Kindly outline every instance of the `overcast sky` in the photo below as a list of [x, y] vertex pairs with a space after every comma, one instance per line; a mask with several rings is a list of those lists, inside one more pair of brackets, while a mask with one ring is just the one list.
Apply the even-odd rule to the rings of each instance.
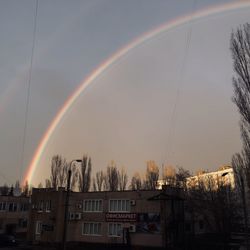
[[[241, 145], [238, 124], [239, 117], [231, 99], [233, 94], [231, 80], [233, 73], [229, 44], [231, 31], [249, 20], [250, 7], [246, 9], [220, 13], [187, 23], [153, 38], [132, 50], [96, 79], [81, 95], [64, 117], [52, 136], [39, 162], [32, 181], [35, 185], [49, 176], [50, 161], [53, 154], [61, 154], [69, 161], [87, 154], [92, 157], [94, 171], [104, 169], [111, 160], [115, 161], [118, 167], [124, 166], [131, 176], [135, 171], [144, 172], [147, 160], [155, 160], [159, 165], [164, 164], [184, 167], [194, 172], [198, 169], [216, 170], [221, 164], [229, 164], [233, 153], [240, 151]], [[55, 0], [38, 0], [37, 24], [30, 87], [30, 95], [28, 99], [28, 87], [36, 2], [32, 0], [1, 0], [0, 5], [0, 30], [1, 34], [0, 53], [0, 167], [0, 184], [14, 183], [16, 179], [21, 179], [43, 135], [60, 108], [88, 74], [115, 52], [146, 32], [176, 18], [207, 7], [235, 1], [211, 0], [187, 0], [183, 1], [169, 0], [78, 0], [71, 1]], [[24, 128], [27, 99], [29, 100], [26, 133]]]

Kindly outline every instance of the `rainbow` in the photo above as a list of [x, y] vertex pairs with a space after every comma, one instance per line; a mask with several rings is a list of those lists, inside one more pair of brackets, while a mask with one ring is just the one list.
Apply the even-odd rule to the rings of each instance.
[[245, 8], [250, 6], [250, 0], [243, 0], [225, 4], [212, 6], [198, 11], [198, 12], [179, 17], [168, 22], [148, 32], [137, 38], [127, 45], [121, 49], [116, 52], [100, 65], [83, 80], [73, 93], [66, 101], [53, 120], [46, 131], [41, 140], [27, 169], [23, 179], [23, 184], [26, 180], [30, 183], [33, 177], [36, 168], [47, 144], [50, 138], [60, 122], [64, 116], [77, 99], [88, 86], [99, 76], [118, 61], [121, 58], [133, 49], [137, 47], [152, 38], [162, 33], [192, 21], [212, 15], [218, 14], [222, 12], [237, 10]]

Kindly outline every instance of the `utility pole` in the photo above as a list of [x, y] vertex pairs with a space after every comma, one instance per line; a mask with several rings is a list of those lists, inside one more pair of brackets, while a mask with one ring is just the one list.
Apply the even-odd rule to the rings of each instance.
[[63, 231], [62, 248], [62, 250], [65, 250], [66, 248], [67, 229], [68, 223], [68, 212], [69, 200], [70, 186], [71, 176], [72, 172], [70, 168], [68, 172], [67, 186], [66, 195], [65, 204], [64, 217], [64, 221], [63, 226], [64, 224]]
[[65, 202], [64, 218], [63, 229], [62, 246], [62, 250], [66, 250], [67, 235], [68, 219], [68, 212], [69, 204], [70, 186], [72, 172], [71, 167], [74, 162], [82, 163], [81, 162], [83, 161], [80, 159], [75, 159], [77, 160], [72, 160], [69, 166], [68, 174], [67, 185], [66, 195]]

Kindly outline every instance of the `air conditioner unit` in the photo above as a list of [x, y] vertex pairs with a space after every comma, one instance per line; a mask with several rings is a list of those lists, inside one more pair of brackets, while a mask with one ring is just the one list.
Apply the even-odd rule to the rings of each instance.
[[130, 225], [129, 228], [129, 232], [136, 232], [136, 225]]
[[75, 220], [80, 220], [81, 218], [81, 213], [75, 213]]
[[135, 206], [136, 205], [136, 201], [134, 200], [130, 200], [130, 204], [131, 206]]

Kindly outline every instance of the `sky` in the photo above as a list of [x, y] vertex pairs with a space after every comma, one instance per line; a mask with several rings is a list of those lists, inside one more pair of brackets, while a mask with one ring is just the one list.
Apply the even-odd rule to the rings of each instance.
[[[235, 107], [231, 100], [233, 94], [232, 83], [233, 70], [230, 49], [230, 35], [233, 29], [249, 21], [249, 8], [224, 12], [193, 20], [191, 14], [189, 20], [184, 24], [155, 36], [132, 49], [100, 74], [76, 100], [67, 111], [49, 139], [36, 166], [31, 182], [35, 186], [49, 176], [51, 157], [58, 153], [69, 161], [80, 158], [87, 153], [92, 159], [94, 172], [105, 168], [112, 159], [119, 168], [123, 166], [131, 177], [135, 171], [144, 172], [147, 160], [155, 160], [157, 164], [181, 166], [193, 172], [199, 169], [214, 170], [224, 164], [230, 164], [232, 155], [242, 149], [238, 124], [239, 116]], [[39, 144], [54, 118], [67, 100], [81, 84], [88, 75], [119, 50], [144, 34], [174, 19], [217, 5], [240, 1], [208, 0], [186, 0], [181, 2], [174, 0], [76, 0], [72, 1], [56, 0], [38, 0], [36, 13], [36, 0], [2, 0], [0, 4], [0, 30], [1, 34], [0, 59], [0, 184], [10, 184], [24, 177]], [[35, 20], [36, 28], [34, 33]]]

